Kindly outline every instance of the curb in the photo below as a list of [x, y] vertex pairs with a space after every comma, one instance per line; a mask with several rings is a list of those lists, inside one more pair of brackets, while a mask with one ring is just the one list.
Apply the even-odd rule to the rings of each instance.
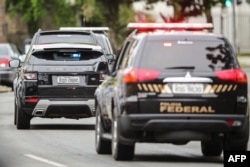
[[6, 86], [0, 85], [0, 93], [11, 92], [13, 90], [11, 88]]

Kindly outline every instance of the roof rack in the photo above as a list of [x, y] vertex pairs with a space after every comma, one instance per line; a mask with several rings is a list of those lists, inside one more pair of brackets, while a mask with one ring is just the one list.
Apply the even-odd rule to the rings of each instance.
[[96, 33], [100, 32], [104, 32], [109, 31], [109, 27], [60, 27], [59, 31], [60, 30], [67, 30], [71, 31], [69, 30], [82, 31], [89, 31], [98, 32]]

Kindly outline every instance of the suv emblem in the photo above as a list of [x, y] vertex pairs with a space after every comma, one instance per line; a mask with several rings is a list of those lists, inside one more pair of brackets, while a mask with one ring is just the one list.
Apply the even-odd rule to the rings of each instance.
[[185, 76], [185, 78], [191, 78], [192, 77], [190, 73], [188, 71]]

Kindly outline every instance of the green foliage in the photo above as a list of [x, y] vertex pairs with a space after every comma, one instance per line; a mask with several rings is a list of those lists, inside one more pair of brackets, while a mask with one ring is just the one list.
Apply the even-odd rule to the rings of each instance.
[[102, 16], [101, 25], [110, 27], [111, 30], [110, 35], [115, 46], [119, 47], [122, 43], [127, 34], [127, 27], [128, 22], [130, 22], [134, 21], [134, 12], [131, 5], [132, 5], [132, 0], [105, 0], [96, 0], [96, 10], [100, 11], [100, 12]]
[[52, 18], [53, 23], [55, 27], [66, 26], [70, 25], [71, 26], [76, 24], [76, 20], [77, 20], [75, 13], [75, 11], [76, 7], [71, 5], [65, 1], [61, 0], [54, 0], [50, 1], [44, 0], [6, 0], [6, 9], [8, 13], [12, 16], [16, 14], [20, 14], [22, 16], [22, 20], [27, 23], [30, 35], [31, 35], [38, 30], [37, 29], [41, 27], [43, 22], [47, 18]]

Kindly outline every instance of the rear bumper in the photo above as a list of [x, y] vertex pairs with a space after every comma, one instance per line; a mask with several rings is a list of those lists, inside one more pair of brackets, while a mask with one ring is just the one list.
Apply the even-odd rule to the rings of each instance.
[[29, 114], [35, 117], [55, 118], [59, 118], [61, 117], [77, 119], [81, 118], [92, 117], [94, 112], [94, 100], [90, 99], [80, 100], [75, 100], [65, 98], [63, 99], [58, 100], [52, 99], [54, 100], [46, 99], [40, 99], [38, 103], [36, 104], [34, 108], [24, 108], [25, 111]]
[[[193, 140], [207, 140], [213, 137], [218, 137], [227, 135], [229, 133], [233, 133], [239, 130], [241, 130], [246, 123], [247, 117], [243, 115], [204, 115], [200, 114], [196, 115], [189, 115], [171, 114], [166, 115], [160, 114], [149, 114], [145, 115], [141, 114], [132, 114], [118, 117], [118, 124], [120, 132], [120, 140], [124, 143], [130, 144], [135, 142], [139, 140], [141, 141], [160, 142], [168, 142], [172, 143], [179, 142], [185, 142]], [[234, 121], [234, 125], [229, 125], [230, 120]]]

